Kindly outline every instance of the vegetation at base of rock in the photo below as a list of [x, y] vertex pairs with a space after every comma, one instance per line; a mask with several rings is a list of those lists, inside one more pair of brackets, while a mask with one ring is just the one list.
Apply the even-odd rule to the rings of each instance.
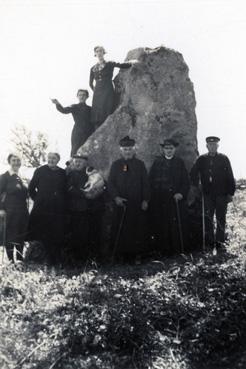
[[246, 251], [246, 221], [244, 215], [246, 208], [246, 190], [237, 193], [234, 205], [230, 205], [228, 217], [229, 225], [228, 229], [230, 242], [226, 252], [188, 255], [170, 259], [150, 260], [140, 266], [128, 266], [98, 267], [92, 264], [81, 270], [56, 271], [36, 266], [26, 266], [24, 271], [15, 269], [11, 266], [4, 266], [0, 273], [0, 311], [1, 315], [0, 328], [0, 365], [2, 369], [22, 368], [27, 369], [71, 369], [83, 368], [94, 369], [135, 369], [184, 369], [197, 368], [216, 369], [243, 368], [246, 364], [246, 294], [245, 273]]

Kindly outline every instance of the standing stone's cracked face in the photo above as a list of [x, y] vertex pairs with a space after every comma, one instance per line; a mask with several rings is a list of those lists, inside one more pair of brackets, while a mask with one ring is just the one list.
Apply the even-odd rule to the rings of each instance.
[[197, 123], [195, 111], [196, 102], [193, 86], [188, 74], [188, 68], [184, 61], [183, 57], [179, 52], [163, 47], [155, 49], [148, 49], [140, 48], [130, 51], [127, 56], [126, 60], [138, 59], [139, 63], [129, 69], [120, 71], [115, 80], [117, 88], [116, 98], [118, 105], [116, 109], [106, 120], [90, 137], [84, 145], [81, 150], [86, 151], [90, 157], [90, 164], [100, 170], [107, 177], [111, 163], [119, 157], [118, 141], [126, 135], [136, 138], [138, 157], [145, 162], [147, 169], [151, 166], [156, 156], [160, 155], [159, 142], [168, 137], [173, 137], [179, 141], [179, 148], [177, 154], [182, 157], [189, 170], [197, 157]]

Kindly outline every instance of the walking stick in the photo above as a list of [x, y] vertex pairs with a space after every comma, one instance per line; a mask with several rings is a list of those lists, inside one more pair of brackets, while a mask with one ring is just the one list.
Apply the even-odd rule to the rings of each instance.
[[181, 222], [180, 211], [179, 207], [178, 200], [175, 200], [177, 213], [178, 226], [179, 234], [181, 249], [181, 253], [184, 253], [184, 246], [183, 237], [182, 226]]
[[114, 260], [115, 256], [118, 246], [121, 234], [122, 229], [125, 219], [127, 206], [124, 203], [123, 205], [123, 211], [120, 222], [117, 234], [116, 235], [113, 251], [112, 256], [112, 263]]
[[0, 211], [0, 217], [2, 221], [2, 229], [3, 239], [2, 237], [3, 245], [2, 243], [3, 248], [2, 259], [1, 263], [3, 264], [4, 260], [6, 244], [6, 213], [4, 211]]
[[202, 249], [204, 253], [206, 248], [205, 241], [205, 210], [204, 195], [202, 190]]

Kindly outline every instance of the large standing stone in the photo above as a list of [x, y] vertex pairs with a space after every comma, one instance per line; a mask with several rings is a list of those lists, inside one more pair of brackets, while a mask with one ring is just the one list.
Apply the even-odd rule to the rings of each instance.
[[160, 151], [159, 143], [165, 138], [174, 138], [180, 143], [177, 154], [184, 159], [189, 170], [197, 155], [197, 123], [195, 111], [196, 104], [193, 86], [188, 74], [188, 68], [181, 54], [173, 50], [164, 47], [160, 47], [155, 49], [143, 48], [134, 49], [128, 53], [126, 60], [136, 59], [140, 62], [129, 69], [120, 71], [115, 80], [116, 90], [118, 94], [119, 106], [93, 134], [79, 150], [79, 152], [88, 152], [90, 159], [90, 164], [101, 170], [106, 177], [112, 162], [119, 157], [118, 141], [127, 134], [137, 140], [137, 156], [144, 161], [148, 169]]

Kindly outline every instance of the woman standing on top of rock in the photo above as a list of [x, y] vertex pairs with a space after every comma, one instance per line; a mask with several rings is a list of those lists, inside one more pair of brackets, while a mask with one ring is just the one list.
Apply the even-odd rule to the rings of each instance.
[[[94, 92], [92, 104], [91, 120], [94, 125], [94, 129], [96, 129], [105, 121], [108, 116], [113, 113], [114, 107], [114, 87], [112, 82], [113, 72], [115, 67], [126, 69], [130, 67], [138, 61], [133, 60], [125, 63], [118, 63], [110, 61], [105, 61], [104, 56], [106, 52], [103, 46], [96, 46], [94, 49], [95, 58], [96, 57], [98, 58], [98, 62], [91, 68], [90, 73], [90, 79], [89, 83], [91, 88]], [[94, 86], [94, 80], [96, 81]]]

